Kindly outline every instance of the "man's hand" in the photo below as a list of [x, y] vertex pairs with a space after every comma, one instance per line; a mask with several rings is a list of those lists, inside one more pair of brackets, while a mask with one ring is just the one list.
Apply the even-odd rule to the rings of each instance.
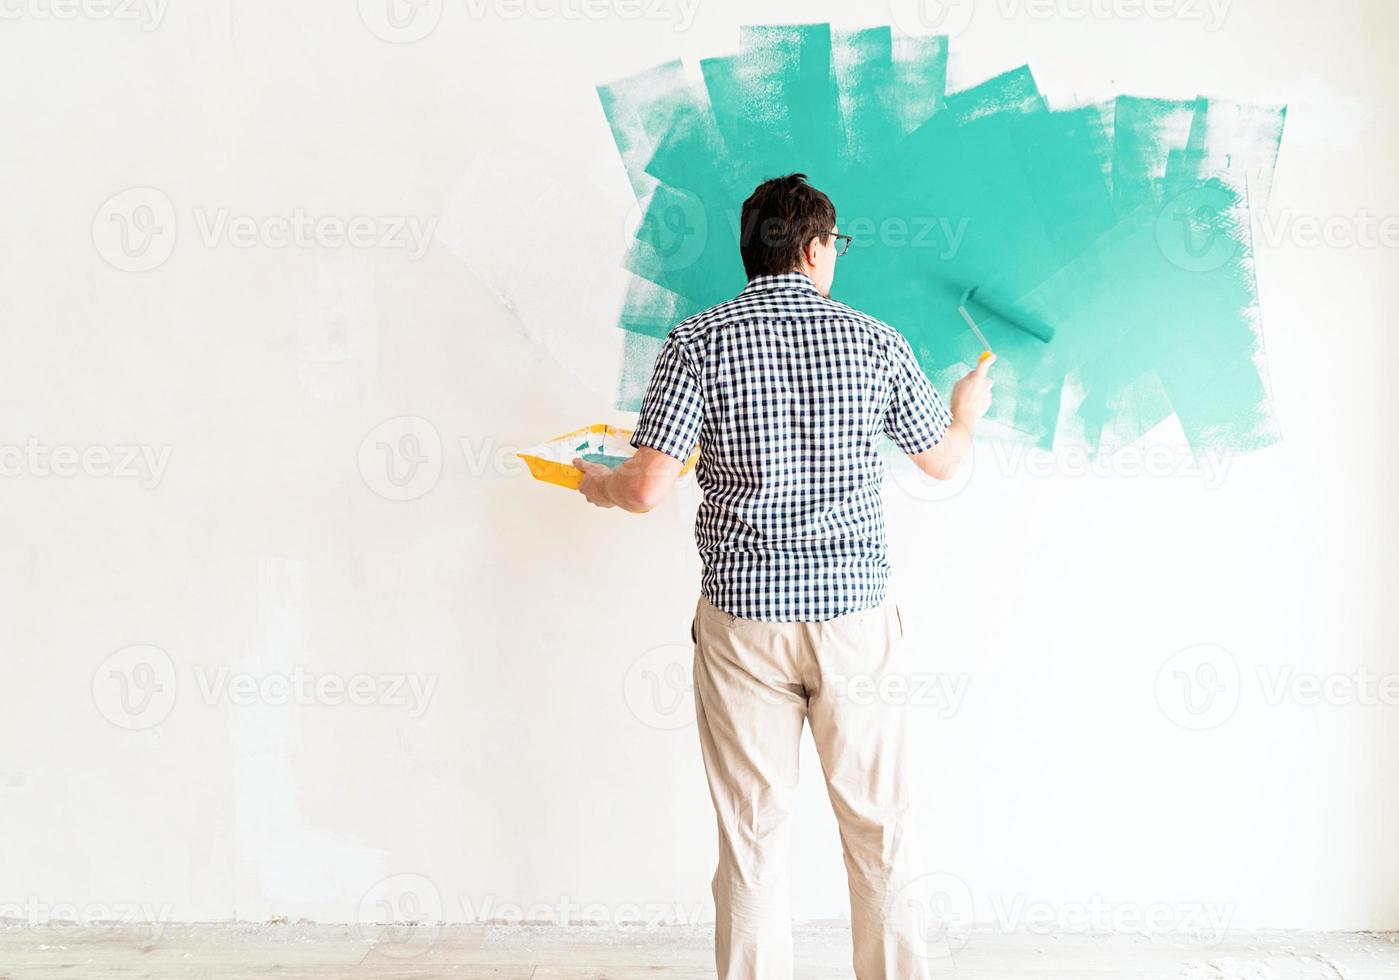
[[583, 472], [584, 476], [579, 490], [590, 503], [603, 508], [610, 508], [618, 506], [607, 493], [607, 483], [614, 471], [606, 465], [588, 462], [580, 458], [574, 458], [571, 464]]
[[952, 417], [970, 428], [985, 415], [991, 405], [994, 380], [990, 378], [988, 373], [990, 365], [996, 361], [994, 354], [981, 361], [975, 369], [966, 375], [955, 384], [950, 397]]

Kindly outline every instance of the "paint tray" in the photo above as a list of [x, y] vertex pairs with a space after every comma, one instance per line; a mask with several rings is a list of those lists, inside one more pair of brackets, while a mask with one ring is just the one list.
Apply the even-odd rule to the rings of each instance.
[[[516, 454], [527, 463], [532, 475], [538, 480], [576, 490], [581, 484], [583, 472], [572, 465], [571, 460], [580, 456], [586, 460], [615, 467], [635, 453], [628, 440], [634, 431], [600, 423], [575, 430], [553, 438], [540, 445]], [[685, 463], [681, 471], [682, 475], [692, 469], [698, 461], [699, 453], [697, 448]]]

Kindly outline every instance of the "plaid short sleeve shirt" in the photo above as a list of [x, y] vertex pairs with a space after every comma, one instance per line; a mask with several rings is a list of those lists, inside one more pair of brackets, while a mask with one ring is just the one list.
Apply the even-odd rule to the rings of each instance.
[[796, 273], [755, 277], [736, 298], [681, 322], [671, 331], [660, 350], [631, 442], [685, 460], [699, 443], [701, 455], [696, 474], [703, 495], [694, 530], [703, 565], [701, 592], [717, 607], [742, 618], [776, 621], [822, 621], [877, 605], [885, 597], [889, 572], [881, 491], [885, 468], [876, 443], [885, 434], [905, 453], [915, 454], [940, 443], [952, 418], [918, 363], [906, 339], [892, 327], [821, 295], [807, 275]]

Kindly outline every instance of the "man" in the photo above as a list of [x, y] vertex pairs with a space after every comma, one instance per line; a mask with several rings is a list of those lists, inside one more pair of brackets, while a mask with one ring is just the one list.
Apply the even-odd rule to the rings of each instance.
[[585, 475], [580, 491], [595, 505], [645, 513], [662, 502], [698, 442], [697, 480], [704, 494], [694, 529], [704, 568], [694, 622], [694, 692], [703, 757], [718, 820], [720, 861], [712, 884], [716, 908], [716, 961], [720, 980], [791, 978], [792, 945], [787, 896], [791, 806], [797, 784], [802, 723], [810, 723], [840, 829], [850, 893], [855, 971], [858, 980], [908, 980], [929, 973], [919, 908], [901, 891], [918, 875], [910, 842], [907, 706], [853, 693], [894, 689], [887, 681], [910, 673], [899, 607], [886, 597], [888, 566], [881, 492], [884, 466], [875, 443], [884, 433], [930, 477], [946, 480], [969, 454], [974, 428], [991, 401], [990, 357], [953, 387], [950, 414], [897, 330], [829, 298], [837, 260], [851, 240], [838, 232], [833, 204], [798, 173], [763, 182], [742, 206], [740, 249], [749, 284], [736, 298], [679, 323], [663, 342], [631, 442], [637, 453], [615, 470], [574, 459]]

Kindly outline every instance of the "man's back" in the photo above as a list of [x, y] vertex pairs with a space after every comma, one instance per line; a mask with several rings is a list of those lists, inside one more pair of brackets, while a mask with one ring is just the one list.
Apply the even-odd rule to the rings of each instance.
[[742, 618], [784, 621], [822, 621], [874, 606], [884, 598], [889, 571], [881, 495], [884, 468], [876, 438], [886, 432], [905, 453], [916, 454], [938, 443], [952, 419], [901, 335], [888, 325], [823, 296], [803, 272], [756, 276], [738, 297], [684, 321], [672, 330], [659, 356], [633, 441], [684, 458], [698, 437], [702, 452], [696, 476], [705, 496], [696, 520], [696, 539], [704, 565], [702, 592], [716, 607]]

